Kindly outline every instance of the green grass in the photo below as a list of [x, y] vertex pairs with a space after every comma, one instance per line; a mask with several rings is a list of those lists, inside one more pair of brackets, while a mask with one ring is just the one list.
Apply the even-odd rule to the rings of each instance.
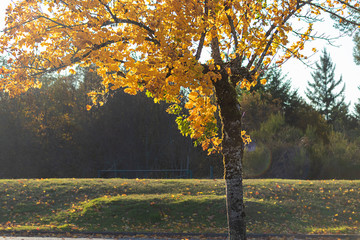
[[[0, 180], [0, 230], [49, 230], [112, 231], [188, 232], [201, 233], [208, 232], [217, 233], [226, 233], [225, 187], [223, 180], [139, 180], [117, 179], [40, 179], [38, 180]], [[360, 192], [360, 181], [316, 181], [282, 180], [272, 179], [270, 180], [245, 180], [245, 196], [248, 227], [248, 232], [257, 233], [359, 233], [360, 219], [359, 206]]]

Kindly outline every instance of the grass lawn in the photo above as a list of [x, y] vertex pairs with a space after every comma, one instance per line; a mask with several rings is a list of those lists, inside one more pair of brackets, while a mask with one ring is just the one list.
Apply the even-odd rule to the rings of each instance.
[[[60, 230], [67, 231], [71, 230], [90, 231], [122, 231], [131, 232], [136, 231], [163, 232], [226, 233], [225, 185], [223, 180], [164, 180], [136, 179], [22, 179], [20, 180], [0, 180], [0, 230]], [[337, 233], [358, 234], [360, 230], [360, 180], [354, 181], [331, 180], [327, 181], [310, 181], [269, 179], [271, 180], [244, 180], [248, 229], [250, 233]]]

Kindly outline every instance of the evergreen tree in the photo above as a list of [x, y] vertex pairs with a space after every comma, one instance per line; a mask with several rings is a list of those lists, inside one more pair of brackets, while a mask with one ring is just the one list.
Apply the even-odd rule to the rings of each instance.
[[359, 119], [360, 121], [360, 103], [359, 103], [355, 105], [356, 116], [358, 120]]
[[354, 36], [353, 40], [355, 44], [353, 55], [354, 57], [354, 62], [358, 65], [360, 65], [360, 34], [359, 32]]
[[[360, 122], [360, 97], [358, 100], [358, 102], [359, 103], [355, 104], [355, 116]], [[358, 88], [360, 91], [360, 86]]]
[[345, 83], [339, 92], [336, 92], [336, 88], [343, 82], [342, 77], [336, 81], [335, 78], [335, 66], [326, 50], [324, 48], [323, 54], [320, 58], [320, 62], [316, 63], [316, 70], [312, 74], [313, 82], [308, 82], [308, 86], [305, 93], [308, 98], [311, 102], [314, 107], [322, 114], [329, 123], [332, 123], [335, 119], [337, 114], [335, 110], [344, 104], [344, 97], [343, 93], [345, 89]]
[[280, 68], [272, 68], [271, 70], [267, 71], [265, 75], [264, 76], [265, 79], [267, 79], [267, 83], [264, 87], [266, 92], [271, 94], [269, 95], [271, 95], [273, 99], [278, 100], [280, 101], [282, 108], [283, 109], [285, 113], [295, 106], [292, 105], [299, 105], [296, 103], [302, 102], [301, 98], [298, 94], [296, 89], [295, 91], [291, 90], [291, 79], [287, 79], [287, 74], [283, 74]]

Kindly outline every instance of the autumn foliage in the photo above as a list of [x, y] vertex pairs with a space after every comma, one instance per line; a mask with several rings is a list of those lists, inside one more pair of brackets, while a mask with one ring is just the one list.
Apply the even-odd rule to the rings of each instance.
[[[259, 75], [273, 61], [279, 65], [288, 59], [294, 57], [301, 59], [307, 58], [301, 52], [304, 48], [305, 42], [312, 39], [313, 22], [309, 21], [301, 31], [294, 31], [290, 19], [302, 19], [320, 14], [321, 11], [334, 12], [343, 19], [348, 7], [359, 8], [359, 1], [325, 1], [321, 4], [314, 1], [286, 0], [282, 1], [255, 1], [243, 0], [239, 1], [221, 0], [211, 1], [181, 0], [152, 1], [154, 0], [121, 1], [100, 0], [96, 1], [58, 0], [25, 0], [11, 4], [7, 9], [6, 28], [0, 39], [1, 51], [8, 54], [10, 68], [1, 69], [3, 77], [0, 84], [11, 96], [25, 91], [30, 87], [39, 87], [38, 78], [42, 73], [66, 70], [75, 74], [75, 67], [79, 65], [83, 66], [96, 65], [98, 74], [102, 77], [105, 88], [104, 92], [92, 92], [93, 104], [98, 104], [98, 94], [106, 95], [110, 89], [124, 88], [127, 93], [134, 94], [145, 91], [157, 101], [163, 100], [174, 104], [168, 111], [176, 114], [180, 103], [180, 93], [183, 88], [188, 90], [188, 101], [184, 106], [188, 111], [188, 115], [180, 115], [177, 121], [183, 125], [183, 133], [189, 135], [210, 151], [219, 150], [221, 142], [215, 116], [218, 109], [214, 99], [214, 90], [213, 83], [220, 79], [220, 71], [225, 70], [231, 78], [239, 73], [232, 67], [236, 61], [251, 75], [233, 83], [243, 88], [250, 88], [257, 84]], [[208, 56], [207, 52], [215, 38], [217, 42], [220, 56]], [[213, 60], [221, 57], [222, 64]], [[288, 38], [291, 33], [296, 38]], [[248, 140], [244, 132], [244, 138]]]

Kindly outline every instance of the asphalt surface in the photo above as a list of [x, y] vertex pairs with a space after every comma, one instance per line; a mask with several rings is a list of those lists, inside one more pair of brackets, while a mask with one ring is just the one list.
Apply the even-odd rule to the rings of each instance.
[[[16, 237], [0, 236], [0, 240], [75, 240], [73, 239], [80, 240], [169, 240], [169, 238], [70, 238], [52, 237]], [[185, 240], [183, 239], [190, 240], [199, 240], [199, 238], [186, 238], [178, 239], [170, 238], [172, 240]], [[224, 240], [226, 239], [225, 237]]]
[[[167, 240], [170, 238], [71, 238], [51, 237], [16, 237], [0, 236], [0, 240], [75, 240], [73, 239], [80, 240]], [[185, 238], [188, 240], [197, 240], [199, 239]], [[177, 239], [171, 238], [171, 240], [184, 240], [182, 239]]]

